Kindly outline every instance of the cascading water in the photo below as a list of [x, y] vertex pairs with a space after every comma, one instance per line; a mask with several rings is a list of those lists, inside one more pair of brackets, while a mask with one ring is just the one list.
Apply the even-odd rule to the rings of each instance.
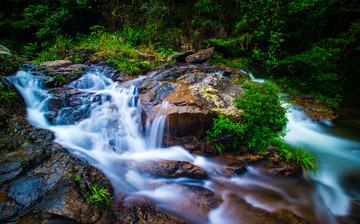
[[[45, 117], [47, 102], [54, 96], [41, 86], [41, 77], [36, 77], [27, 72], [21, 71], [15, 76], [9, 78], [16, 86], [24, 97], [28, 106], [28, 118], [34, 125], [51, 130], [55, 133], [56, 141], [66, 147], [74, 154], [87, 161], [101, 170], [108, 178], [116, 190], [129, 193], [130, 197], [143, 197], [148, 198], [169, 211], [176, 213], [178, 208], [170, 206], [176, 202], [189, 200], [187, 193], [179, 189], [178, 182], [202, 186], [213, 190], [223, 196], [224, 202], [221, 206], [210, 213], [208, 222], [215, 224], [222, 223], [251, 223], [246, 214], [239, 212], [238, 203], [232, 198], [240, 197], [253, 206], [270, 211], [289, 209], [301, 216], [304, 208], [314, 211], [319, 221], [325, 223], [336, 223], [334, 215], [345, 215], [348, 208], [349, 194], [355, 198], [359, 197], [359, 191], [356, 185], [352, 186], [349, 177], [343, 176], [351, 171], [360, 174], [359, 156], [359, 143], [342, 139], [324, 133], [322, 125], [310, 121], [299, 111], [293, 108], [288, 115], [289, 121], [288, 127], [290, 131], [285, 140], [291, 144], [309, 144], [309, 149], [315, 152], [321, 160], [323, 169], [320, 176], [312, 177], [315, 181], [309, 183], [303, 180], [292, 180], [265, 176], [250, 167], [246, 174], [228, 179], [218, 176], [210, 171], [220, 166], [200, 156], [194, 156], [181, 147], [177, 146], [166, 148], [160, 148], [166, 120], [166, 116], [159, 116], [151, 122], [147, 120], [144, 135], [141, 124], [137, 87], [131, 84], [137, 80], [126, 82], [128, 88], [120, 88], [118, 83], [111, 80], [111, 73], [94, 68], [81, 78], [65, 87], [71, 94], [74, 101], [67, 107], [62, 108], [51, 124]], [[184, 178], [168, 180], [160, 179], [168, 184], [152, 189], [148, 184], [160, 181], [140, 173], [135, 169], [129, 168], [123, 169], [122, 162], [135, 163], [148, 160], [175, 160], [188, 161], [212, 173], [208, 181], [200, 181], [188, 178]], [[162, 111], [167, 109], [169, 102], [164, 101], [159, 106]], [[204, 222], [195, 217], [186, 217], [191, 221], [200, 223]], [[272, 200], [263, 200], [268, 197]], [[278, 200], [273, 199], [274, 194]]]

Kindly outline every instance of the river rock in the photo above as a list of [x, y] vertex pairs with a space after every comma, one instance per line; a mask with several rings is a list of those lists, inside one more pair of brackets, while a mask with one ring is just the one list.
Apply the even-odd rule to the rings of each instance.
[[182, 217], [186, 220], [189, 220], [196, 223], [207, 223], [209, 213], [213, 210], [220, 206], [224, 202], [221, 196], [216, 194], [212, 191], [200, 186], [192, 185], [179, 185], [180, 194], [186, 195], [186, 200], [179, 200], [172, 205], [177, 210], [174, 212], [178, 212], [178, 214], [186, 214], [186, 217]]
[[288, 97], [290, 102], [298, 106], [311, 120], [316, 121], [327, 121], [325, 120], [331, 121], [335, 120], [337, 116], [333, 107], [332, 107], [322, 99], [317, 99], [311, 96], [307, 96], [294, 94], [292, 94]]
[[203, 63], [207, 61], [211, 60], [211, 58], [214, 52], [214, 48], [207, 48], [209, 49], [205, 49], [201, 50], [194, 54], [188, 55], [185, 59], [186, 63]]
[[[153, 199], [158, 204], [160, 204], [160, 208], [156, 208], [154, 203], [147, 200], [152, 198], [151, 195], [144, 198], [133, 198], [129, 199], [121, 206], [115, 206], [118, 208], [111, 207], [118, 213], [117, 217], [122, 217], [122, 221], [126, 223], [133, 223], [137, 220], [146, 223], [189, 223], [208, 223], [208, 216], [209, 212], [218, 207], [223, 203], [222, 197], [203, 187], [194, 185], [183, 185], [174, 184], [170, 185], [161, 185], [157, 190], [163, 189], [174, 192], [173, 198], [162, 203], [161, 200]], [[161, 206], [165, 207], [168, 212], [164, 212]], [[173, 218], [169, 213], [181, 218]]]
[[63, 68], [70, 67], [68, 66], [75, 64], [69, 60], [56, 60], [54, 61], [47, 61], [40, 64], [42, 66], [49, 69], [54, 70], [58, 70], [59, 68]]
[[185, 60], [187, 56], [194, 54], [196, 52], [190, 51], [184, 51], [186, 52], [176, 53], [178, 54], [173, 54], [169, 56], [168, 56], [167, 60], [169, 61], [176, 60], [177, 63], [186, 62], [186, 60]]
[[117, 219], [116, 223], [120, 224], [125, 223], [129, 223], [133, 224], [140, 223], [148, 224], [155, 223], [184, 224], [190, 224], [190, 222], [187, 222], [170, 214], [157, 206], [154, 202], [146, 199], [139, 199], [131, 199], [126, 201], [126, 203], [120, 204], [113, 204], [111, 207], [114, 212], [115, 212]]
[[162, 160], [160, 161], [153, 161], [144, 163], [139, 166], [139, 169], [141, 172], [148, 173], [154, 177], [159, 178], [174, 178], [185, 177], [197, 179], [202, 179], [207, 178], [207, 173], [202, 169], [186, 161], [176, 161], [166, 160]]
[[45, 69], [44, 72], [45, 73], [50, 77], [45, 83], [46, 86], [50, 88], [62, 86], [76, 80], [82, 76], [85, 72], [88, 67], [87, 65], [83, 64], [75, 64], [69, 60], [57, 60], [53, 61], [47, 61], [40, 64], [41, 67]]
[[227, 194], [227, 204], [222, 205], [222, 210], [225, 211], [229, 223], [233, 222], [234, 223], [239, 223], [236, 221], [241, 220], [241, 224], [276, 224], [281, 223], [286, 224], [284, 223], [299, 224], [304, 224], [317, 223], [306, 219], [296, 215], [288, 210], [283, 210], [272, 213], [257, 207], [255, 207], [249, 204], [242, 198], [235, 194]]
[[167, 126], [169, 134], [173, 137], [181, 137], [189, 135], [193, 135], [199, 138], [203, 135], [204, 131], [208, 129], [213, 120], [218, 114], [223, 114], [230, 119], [236, 122], [240, 120], [243, 111], [235, 107], [234, 98], [239, 97], [243, 94], [244, 90], [230, 81], [229, 79], [216, 73], [191, 73], [176, 77], [180, 74], [173, 71], [174, 76], [169, 75], [165, 76], [163, 72], [158, 76], [151, 77], [144, 79], [140, 85], [140, 96], [143, 126], [146, 127], [146, 120], [152, 122], [155, 118], [163, 115], [167, 115]]

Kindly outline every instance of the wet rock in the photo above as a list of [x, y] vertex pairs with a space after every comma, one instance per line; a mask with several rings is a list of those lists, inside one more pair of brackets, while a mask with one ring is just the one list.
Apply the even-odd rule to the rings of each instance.
[[225, 212], [228, 219], [236, 222], [236, 220], [241, 220], [241, 223], [248, 224], [275, 224], [282, 223], [305, 224], [314, 223], [313, 221], [309, 221], [306, 219], [296, 215], [293, 213], [286, 210], [282, 210], [277, 212], [272, 213], [267, 211], [260, 208], [255, 207], [249, 204], [243, 199], [234, 194], [228, 194], [227, 197], [227, 204], [222, 208]]
[[[157, 199], [150, 196], [144, 199], [136, 198], [129, 199], [122, 205], [113, 205], [112, 208], [117, 214], [121, 221], [127, 223], [138, 223], [136, 222], [148, 223], [207, 223], [207, 219], [209, 212], [218, 207], [223, 202], [222, 197], [207, 189], [199, 186], [189, 185], [162, 185], [155, 190], [159, 191], [164, 190], [174, 192], [173, 198], [168, 200], [162, 201], [162, 199]], [[175, 218], [171, 215], [174, 215], [180, 218]], [[156, 207], [155, 203], [161, 205]], [[154, 202], [148, 201], [150, 200], [154, 200]], [[162, 209], [166, 209], [167, 213]]]
[[311, 120], [316, 121], [327, 121], [325, 120], [331, 121], [335, 120], [337, 116], [334, 109], [322, 99], [317, 99], [311, 96], [303, 96], [295, 94], [291, 94], [289, 97], [289, 101], [294, 104], [298, 106]]
[[290, 177], [298, 177], [302, 176], [302, 171], [300, 166], [292, 162], [287, 163], [289, 162], [284, 161], [284, 159], [276, 159], [272, 157], [268, 157], [267, 160], [255, 166], [260, 172], [269, 175], [281, 176]]
[[202, 73], [196, 73], [192, 74], [188, 74], [183, 76], [178, 79], [179, 82], [189, 85], [189, 88], [203, 105], [206, 105], [207, 109], [217, 114], [222, 114], [226, 117], [233, 121], [237, 122], [240, 120], [243, 110], [239, 109], [235, 107], [234, 98], [237, 97], [241, 97], [244, 92], [244, 90], [230, 81], [229, 79], [219, 75], [215, 73], [206, 74]]
[[177, 63], [186, 62], [185, 58], [190, 55], [194, 54], [196, 52], [190, 51], [185, 51], [187, 52], [183, 52], [175, 54], [168, 56], [167, 60], [169, 61], [176, 60]]
[[45, 85], [50, 88], [59, 87], [69, 83], [76, 80], [82, 76], [88, 68], [88, 66], [83, 64], [75, 64], [69, 60], [57, 60], [53, 61], [47, 61], [40, 64], [41, 67], [45, 69], [43, 73], [45, 73], [51, 77], [45, 81]]
[[186, 161], [185, 161], [160, 160], [162, 161], [153, 161], [144, 163], [139, 166], [139, 170], [142, 172], [148, 173], [154, 177], [159, 178], [161, 177], [166, 178], [174, 178], [185, 177], [197, 179], [202, 179], [207, 178], [207, 173], [202, 169]]
[[190, 55], [185, 58], [186, 63], [203, 63], [209, 60], [211, 60], [212, 54], [213, 56], [214, 48], [207, 48], [209, 49], [204, 49], [197, 52], [198, 53], [192, 54]]
[[53, 216], [58, 216], [73, 220], [77, 222], [84, 223], [90, 223], [93, 217], [92, 216], [96, 215], [95, 207], [87, 203], [86, 198], [79, 192], [78, 192], [73, 184], [64, 182], [60, 184], [54, 189], [52, 195], [46, 198], [46, 199], [38, 208], [45, 217], [46, 215]]
[[111, 208], [115, 212], [117, 219], [117, 223], [132, 223], [130, 224], [141, 223], [147, 224], [154, 223], [158, 223], [181, 224], [185, 224], [189, 223], [173, 216], [160, 208], [154, 203], [148, 200], [144, 199], [132, 199], [127, 201], [123, 204], [113, 204]]
[[207, 189], [203, 187], [194, 185], [180, 185], [178, 188], [178, 195], [184, 195], [184, 198], [178, 200], [172, 205], [174, 209], [175, 207], [178, 214], [186, 214], [186, 217], [182, 216], [183, 220], [189, 220], [196, 223], [201, 223], [207, 220], [209, 212], [215, 209], [220, 206], [223, 202], [222, 197]]
[[42, 178], [32, 177], [23, 177], [25, 178], [20, 178], [12, 182], [9, 188], [9, 196], [16, 200], [16, 202], [24, 206], [29, 206], [33, 205], [36, 201], [37, 200], [44, 195], [46, 187], [45, 183], [44, 183]]
[[221, 175], [229, 178], [234, 176], [243, 174], [245, 173], [247, 169], [247, 165], [244, 161], [236, 159], [230, 157], [231, 158], [226, 158], [221, 162], [225, 162], [217, 172]]

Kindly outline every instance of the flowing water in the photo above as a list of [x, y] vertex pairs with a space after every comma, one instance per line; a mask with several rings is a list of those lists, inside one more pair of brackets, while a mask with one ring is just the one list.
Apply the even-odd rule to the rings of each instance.
[[[116, 192], [125, 192], [129, 198], [144, 197], [153, 201], [168, 211], [198, 223], [252, 223], [251, 214], [257, 213], [240, 202], [244, 200], [256, 208], [261, 208], [271, 212], [283, 209], [288, 209], [301, 216], [306, 216], [309, 212], [321, 223], [337, 223], [335, 216], [345, 216], [349, 209], [349, 199], [360, 199], [360, 144], [356, 141], [337, 136], [330, 131], [335, 127], [312, 122], [298, 109], [292, 108], [288, 115], [289, 121], [288, 125], [289, 133], [284, 140], [293, 145], [305, 145], [320, 158], [322, 165], [321, 175], [311, 177], [310, 181], [299, 179], [287, 179], [266, 176], [250, 167], [246, 174], [226, 179], [212, 172], [219, 165], [203, 157], [193, 155], [179, 146], [161, 148], [161, 141], [165, 127], [166, 116], [160, 116], [152, 121], [146, 121], [146, 127], [142, 129], [137, 88], [133, 85], [137, 80], [129, 81], [128, 88], [120, 88], [118, 83], [111, 79], [112, 73], [100, 68], [94, 67], [81, 78], [66, 86], [67, 91], [72, 92], [74, 102], [70, 102], [71, 106], [62, 108], [51, 125], [45, 117], [48, 107], [47, 102], [56, 96], [43, 87], [41, 77], [22, 71], [9, 78], [16, 86], [25, 99], [28, 107], [28, 118], [32, 124], [53, 131], [56, 137], [55, 141], [67, 148], [74, 154], [100, 169], [111, 182]], [[168, 179], [156, 179], [140, 173], [130, 165], [151, 160], [171, 160], [188, 161], [210, 172], [210, 179], [203, 181], [188, 178]], [[180, 189], [178, 184], [187, 184], [205, 187], [222, 195], [225, 202], [219, 207], [211, 212], [206, 222], [195, 215], [179, 214], [179, 208], [173, 205], [182, 200], [185, 204], [190, 193]], [[165, 110], [170, 104], [165, 101], [158, 106]], [[153, 183], [165, 182], [168, 184], [153, 188]]]

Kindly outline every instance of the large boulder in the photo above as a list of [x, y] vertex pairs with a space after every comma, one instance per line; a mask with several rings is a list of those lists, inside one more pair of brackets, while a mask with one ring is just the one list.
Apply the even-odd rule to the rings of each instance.
[[194, 72], [188, 71], [184, 72], [180, 68], [171, 71], [161, 72], [154, 76], [146, 78], [139, 84], [141, 107], [143, 125], [145, 129], [147, 121], [153, 122], [154, 119], [161, 116], [167, 116], [166, 126], [167, 125], [169, 136], [165, 136], [168, 139], [187, 136], [195, 136], [198, 140], [210, 126], [212, 120], [222, 113], [231, 120], [235, 122], [239, 122], [243, 111], [235, 106], [234, 97], [241, 97], [244, 91], [239, 86], [235, 84], [228, 78], [215, 73]]

